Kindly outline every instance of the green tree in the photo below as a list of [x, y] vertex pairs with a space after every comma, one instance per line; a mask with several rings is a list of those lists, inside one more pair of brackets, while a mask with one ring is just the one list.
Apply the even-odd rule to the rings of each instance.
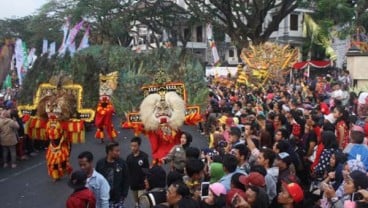
[[69, 15], [75, 18], [82, 18], [89, 22], [92, 26], [93, 36], [91, 39], [96, 43], [100, 44], [104, 42], [114, 44], [118, 44], [122, 46], [127, 46], [130, 41], [129, 33], [130, 23], [127, 18], [128, 12], [132, 5], [136, 1], [132, 0], [119, 1], [115, 0], [73, 0], [75, 6], [68, 10]]
[[321, 26], [322, 32], [326, 35], [328, 35], [332, 27], [337, 26], [345, 26], [346, 29], [340, 33], [341, 37], [347, 34], [349, 30], [345, 25], [351, 25], [354, 15], [354, 8], [345, 0], [317, 0], [316, 5], [314, 9], [316, 11], [312, 15], [317, 24]]
[[[272, 32], [277, 29], [279, 24], [286, 16], [297, 8], [299, 0], [285, 0], [281, 1], [273, 0], [255, 0], [251, 1], [247, 0], [230, 0], [226, 1], [220, 0], [185, 0], [186, 3], [190, 12], [193, 16], [206, 23], [210, 23], [218, 28], [222, 28], [225, 33], [230, 36], [233, 42], [239, 49], [248, 46], [250, 38], [253, 44], [258, 44], [267, 41]], [[265, 21], [270, 14], [269, 21]]]
[[162, 35], [165, 30], [170, 36], [175, 47], [176, 42], [179, 41], [182, 43], [182, 48], [185, 48], [188, 41], [190, 41], [190, 36], [185, 34], [181, 31], [185, 28], [189, 29], [188, 35], [191, 33], [190, 26], [194, 25], [197, 20], [189, 14], [189, 12], [175, 3], [169, 0], [154, 1], [140, 0], [135, 3], [130, 11], [129, 10], [130, 21], [135, 24], [141, 24], [147, 26], [147, 28], [157, 35], [151, 35], [150, 38], [154, 38], [157, 48], [162, 40]]

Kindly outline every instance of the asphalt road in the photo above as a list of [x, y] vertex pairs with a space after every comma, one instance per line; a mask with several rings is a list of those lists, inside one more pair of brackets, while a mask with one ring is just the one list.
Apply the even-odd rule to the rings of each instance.
[[[40, 152], [37, 156], [33, 157], [26, 161], [20, 161], [16, 169], [5, 168], [0, 167], [0, 208], [64, 208], [66, 200], [73, 191], [67, 185], [67, 178], [65, 177], [61, 180], [57, 182], [53, 182], [47, 174], [45, 159], [45, 152]], [[87, 150], [93, 153], [96, 161], [105, 156], [104, 145], [99, 143], [94, 137], [95, 130], [94, 128], [90, 131], [86, 132], [86, 143], [84, 144], [73, 145], [71, 159], [72, 165], [75, 171], [79, 168], [77, 162], [77, 157], [80, 152]], [[130, 152], [129, 147], [130, 139], [133, 135], [132, 130], [119, 129], [119, 124], [118, 119], [116, 119], [115, 126], [120, 132], [117, 140], [121, 145], [121, 156], [125, 159]], [[184, 126], [182, 130], [187, 131], [193, 135], [193, 141], [192, 146], [201, 148], [207, 146], [207, 140], [202, 136], [200, 134], [196, 127]], [[141, 149], [150, 155], [150, 145], [147, 139], [143, 139]], [[126, 205], [127, 208], [134, 207], [133, 199], [131, 195], [129, 194]]]

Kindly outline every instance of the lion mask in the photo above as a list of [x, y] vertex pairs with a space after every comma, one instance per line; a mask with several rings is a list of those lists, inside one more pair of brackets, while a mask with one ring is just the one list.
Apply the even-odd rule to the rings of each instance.
[[142, 102], [140, 106], [140, 116], [146, 130], [157, 130], [160, 125], [167, 125], [176, 131], [183, 124], [185, 117], [185, 102], [177, 93], [173, 92], [167, 92], [163, 97], [156, 93], [148, 95]]

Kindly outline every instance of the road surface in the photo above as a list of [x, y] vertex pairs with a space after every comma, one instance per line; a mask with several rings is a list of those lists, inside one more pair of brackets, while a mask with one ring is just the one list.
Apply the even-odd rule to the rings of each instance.
[[[0, 167], [0, 208], [64, 208], [66, 199], [73, 192], [67, 185], [67, 178], [65, 177], [61, 180], [57, 182], [53, 182], [47, 174], [45, 159], [45, 152], [40, 152], [37, 156], [33, 157], [26, 161], [20, 161], [16, 169], [5, 168]], [[98, 142], [94, 137], [95, 130], [94, 128], [90, 131], [86, 132], [86, 143], [84, 144], [73, 145], [71, 157], [71, 162], [74, 170], [78, 170], [77, 157], [80, 152], [87, 150], [93, 153], [96, 161], [105, 155], [105, 145]], [[119, 124], [118, 119], [115, 119], [115, 125], [120, 132], [117, 140], [120, 144], [121, 148], [121, 156], [125, 159], [130, 152], [129, 147], [130, 139], [133, 135], [132, 131], [118, 128]], [[207, 146], [207, 141], [205, 137], [201, 136], [196, 127], [183, 126], [182, 130], [187, 131], [193, 135], [193, 141], [192, 146], [201, 148]], [[140, 148], [150, 155], [150, 148], [148, 140], [144, 138]], [[127, 208], [134, 207], [133, 199], [130, 193], [129, 194], [126, 205]]]

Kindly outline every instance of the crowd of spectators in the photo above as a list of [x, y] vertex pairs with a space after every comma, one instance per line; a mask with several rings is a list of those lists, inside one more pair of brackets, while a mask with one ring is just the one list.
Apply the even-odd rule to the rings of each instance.
[[[208, 85], [209, 89], [207, 111], [203, 116], [204, 120], [199, 127], [203, 134], [208, 140], [208, 147], [200, 149], [191, 145], [192, 141], [199, 138], [193, 138], [187, 131], [181, 134], [181, 143], [175, 146], [166, 157], [149, 165], [147, 154], [139, 148], [141, 141], [137, 136], [131, 139], [131, 153], [126, 160], [120, 158], [120, 152], [117, 142], [106, 146], [106, 157], [97, 162], [96, 168], [92, 167], [93, 154], [85, 151], [79, 155], [78, 160], [81, 170], [73, 173], [69, 183], [75, 190], [66, 204], [81, 203], [76, 195], [81, 194], [91, 207], [123, 207], [129, 186], [134, 193], [135, 207], [210, 208], [232, 207], [237, 208], [302, 207], [368, 207], [368, 148], [367, 144], [368, 128], [368, 93], [364, 92], [356, 93], [350, 90], [351, 80], [348, 73], [344, 72], [339, 75], [318, 76], [312, 79], [296, 78], [290, 84], [273, 81], [264, 86], [247, 86], [237, 85], [235, 79], [223, 84], [210, 77]], [[14, 111], [9, 102], [5, 102], [5, 109], [1, 115], [0, 122], [6, 119], [16, 121], [11, 127], [16, 132], [16, 138], [21, 138], [22, 121], [14, 115]], [[14, 151], [2, 141], [3, 158], [14, 156]], [[5, 130], [1, 127], [1, 136]], [[28, 150], [24, 144], [23, 149]]]

